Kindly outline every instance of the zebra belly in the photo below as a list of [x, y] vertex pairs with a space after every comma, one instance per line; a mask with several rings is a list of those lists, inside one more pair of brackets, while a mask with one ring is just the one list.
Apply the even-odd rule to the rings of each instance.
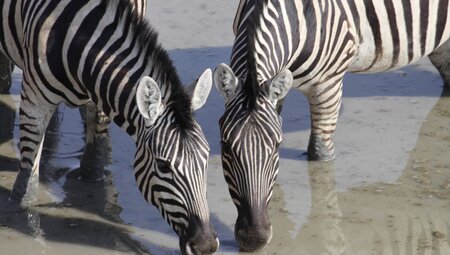
[[[20, 68], [22, 69], [23, 65], [23, 61], [21, 57], [22, 51], [21, 47], [21, 43], [23, 38], [23, 34], [21, 32], [22, 25], [20, 17], [21, 9], [20, 9], [22, 1], [18, 1], [4, 0], [0, 5], [1, 6], [0, 19], [1, 24], [0, 31], [2, 34], [0, 37], [0, 51], [12, 61]], [[11, 27], [11, 23], [13, 23], [15, 27]]]
[[428, 51], [422, 55], [418, 55], [411, 59], [405, 58], [400, 59], [397, 61], [392, 61], [395, 57], [394, 54], [389, 54], [387, 53], [380, 57], [373, 63], [373, 53], [367, 52], [355, 56], [354, 60], [350, 66], [348, 70], [349, 72], [358, 73], [376, 73], [388, 71], [398, 69], [406, 66], [413, 63], [430, 54], [433, 51]]
[[[427, 51], [425, 51], [423, 55], [418, 55], [411, 59], [405, 58], [401, 61], [394, 62], [395, 55], [391, 53], [392, 54], [385, 54], [376, 61], [372, 67], [368, 68], [371, 64], [370, 62], [373, 58], [373, 53], [371, 54], [358, 53], [348, 70], [349, 72], [358, 73], [375, 73], [393, 70], [401, 68], [418, 61], [422, 58], [427, 56], [438, 48]], [[449, 40], [448, 39], [442, 44], [448, 44]], [[408, 53], [404, 53], [405, 56]]]
[[428, 55], [441, 45], [447, 41], [450, 35], [450, 5], [448, 0], [415, 0], [393, 1], [365, 0], [349, 0], [353, 1], [359, 18], [355, 23], [359, 30], [359, 41], [358, 50], [348, 71], [359, 73], [372, 73], [385, 71], [402, 67], [417, 61], [423, 57]]

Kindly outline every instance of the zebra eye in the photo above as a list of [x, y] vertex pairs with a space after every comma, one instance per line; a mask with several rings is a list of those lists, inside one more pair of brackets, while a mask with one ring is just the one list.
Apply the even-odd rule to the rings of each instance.
[[170, 167], [169, 162], [166, 161], [161, 159], [155, 159], [159, 172], [161, 172], [163, 174], [168, 174], [172, 172]]

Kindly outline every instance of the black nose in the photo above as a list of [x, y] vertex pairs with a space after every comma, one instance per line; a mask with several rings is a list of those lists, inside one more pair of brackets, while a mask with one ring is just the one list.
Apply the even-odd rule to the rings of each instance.
[[253, 208], [245, 206], [247, 207], [239, 210], [239, 214], [235, 226], [235, 237], [239, 244], [241, 251], [245, 251], [249, 252], [256, 251], [264, 247], [270, 240], [272, 236], [272, 229], [270, 221], [268, 215], [267, 211], [267, 207]]
[[193, 254], [198, 255], [207, 255], [212, 254], [217, 251], [219, 246], [219, 242], [216, 234], [212, 226], [209, 222], [202, 221], [199, 217], [191, 217], [186, 235], [180, 238], [180, 248], [181, 252], [185, 255], [189, 255]]

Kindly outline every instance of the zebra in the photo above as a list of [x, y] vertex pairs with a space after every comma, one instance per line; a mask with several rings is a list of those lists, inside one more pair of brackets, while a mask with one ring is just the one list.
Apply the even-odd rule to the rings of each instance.
[[400, 68], [427, 56], [438, 70], [446, 88], [450, 88], [450, 37], [449, 0], [345, 0], [297, 0], [291, 1], [259, 0], [241, 0], [233, 26], [235, 37], [230, 60], [231, 66], [219, 64], [213, 75], [215, 86], [224, 99], [225, 111], [219, 122], [222, 145], [222, 162], [231, 197], [238, 210], [238, 215], [235, 226], [235, 236], [241, 248], [250, 251], [259, 249], [269, 242], [272, 235], [271, 225], [267, 210], [279, 166], [279, 148], [282, 138], [280, 114], [284, 98], [291, 88], [295, 88], [304, 94], [309, 102], [311, 118], [311, 129], [307, 153], [309, 160], [325, 161], [334, 160], [334, 135], [342, 98], [342, 80], [346, 72], [363, 73], [374, 73]]
[[[99, 159], [107, 162], [109, 157], [105, 153], [102, 148], [104, 148], [103, 144], [110, 142], [108, 130], [110, 121], [105, 114], [98, 110], [91, 101], [84, 106], [79, 108], [84, 123], [85, 135], [85, 147], [81, 158], [79, 170], [81, 179], [93, 182], [103, 181], [104, 176], [104, 168], [105, 164], [99, 164]], [[12, 73], [14, 69], [14, 65], [7, 57], [0, 53], [0, 94], [4, 94], [9, 92], [12, 82]], [[144, 17], [146, 10], [146, 0], [129, 0], [133, 5], [136, 12]]]
[[[105, 156], [105, 152], [103, 151], [104, 145], [110, 142], [109, 133], [109, 126], [110, 120], [107, 115], [98, 109], [92, 101], [79, 108], [83, 120], [85, 136], [85, 145], [80, 162], [79, 173], [80, 171], [80, 177], [84, 180], [94, 182], [102, 181], [104, 178], [104, 166], [107, 164], [98, 164], [100, 159], [107, 162], [109, 157]], [[140, 16], [145, 17], [147, 2], [147, 0], [128, 0], [133, 4], [135, 12]]]
[[208, 69], [186, 89], [182, 85], [174, 66], [167, 53], [158, 42], [157, 33], [135, 10], [129, 0], [21, 0], [17, 1], [5, 0], [2, 4], [0, 42], [0, 51], [23, 70], [23, 76], [19, 114], [20, 134], [19, 145], [20, 157], [20, 168], [10, 196], [11, 200], [26, 206], [33, 202], [36, 198], [40, 157], [44, 133], [51, 115], [61, 102], [71, 106], [81, 106], [91, 101], [109, 118], [125, 131], [135, 142], [134, 174], [139, 189], [146, 200], [158, 208], [161, 214], [179, 237], [180, 248], [183, 254], [210, 254], [217, 250], [219, 243], [211, 223], [206, 198], [206, 171], [209, 154], [209, 146], [200, 127], [193, 117], [193, 111], [203, 106], [209, 94], [212, 83], [212, 71]]

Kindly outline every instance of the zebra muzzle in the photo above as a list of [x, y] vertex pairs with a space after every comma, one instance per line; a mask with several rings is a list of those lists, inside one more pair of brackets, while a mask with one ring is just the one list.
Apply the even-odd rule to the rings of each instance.
[[189, 225], [185, 235], [180, 238], [180, 249], [183, 255], [203, 255], [212, 254], [217, 251], [219, 245], [219, 241], [215, 232], [212, 226], [209, 222], [204, 222], [197, 217], [193, 217], [189, 222]]
[[245, 210], [242, 208], [239, 212], [238, 218], [235, 225], [235, 237], [239, 245], [241, 251], [250, 252], [256, 251], [261, 249], [271, 240], [272, 236], [272, 228], [269, 217], [267, 211], [267, 207], [251, 208], [249, 207]]

